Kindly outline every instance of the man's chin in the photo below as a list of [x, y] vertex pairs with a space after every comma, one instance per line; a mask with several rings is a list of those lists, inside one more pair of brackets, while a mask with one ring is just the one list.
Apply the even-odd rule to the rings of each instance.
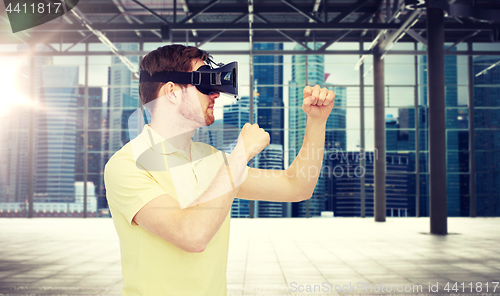
[[205, 122], [207, 126], [208, 126], [214, 123], [215, 119], [214, 116], [206, 116], [205, 118]]

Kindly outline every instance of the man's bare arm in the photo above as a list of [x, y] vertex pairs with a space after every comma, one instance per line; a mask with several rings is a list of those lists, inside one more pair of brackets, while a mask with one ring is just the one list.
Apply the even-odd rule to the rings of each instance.
[[[188, 252], [202, 252], [221, 226], [228, 214], [241, 182], [236, 179], [243, 175], [241, 171], [246, 169], [246, 163], [269, 144], [269, 134], [255, 124], [243, 126], [241, 134], [244, 145], [243, 166], [236, 166], [232, 165], [241, 161], [241, 155], [233, 152], [228, 158], [229, 166], [222, 165], [219, 169], [213, 182], [198, 200], [202, 202], [183, 209], [175, 199], [167, 195], [162, 195], [154, 199], [137, 212], [133, 220], [143, 228]], [[224, 189], [222, 194], [220, 184], [226, 182], [229, 170], [233, 179], [231, 181], [231, 188]], [[242, 151], [235, 148], [235, 151]]]
[[326, 89], [322, 89], [318, 86], [313, 87], [307, 86], [304, 90], [304, 99], [302, 108], [308, 115], [305, 134], [302, 146], [297, 156], [288, 169], [283, 171], [275, 170], [250, 169], [248, 176], [242, 185], [238, 193], [238, 198], [250, 200], [258, 200], [284, 202], [295, 202], [305, 200], [310, 198], [316, 185], [321, 171], [324, 152], [325, 130], [326, 122], [334, 104], [334, 92]]
[[310, 198], [316, 185], [321, 170], [324, 151], [325, 125], [320, 122], [316, 122], [309, 118], [306, 126], [306, 130], [302, 147], [299, 153], [293, 162], [287, 170], [267, 170], [251, 168], [247, 178], [243, 183], [238, 193], [238, 198], [249, 200], [257, 200], [283, 202], [296, 202], [308, 199]]
[[239, 187], [236, 188], [219, 197], [195, 206], [181, 209], [179, 203], [172, 197], [168, 195], [162, 195], [157, 197], [147, 204], [135, 215], [134, 220], [137, 224], [153, 234], [158, 236], [187, 252], [202, 252], [208, 243], [218, 230], [224, 221], [230, 209]]

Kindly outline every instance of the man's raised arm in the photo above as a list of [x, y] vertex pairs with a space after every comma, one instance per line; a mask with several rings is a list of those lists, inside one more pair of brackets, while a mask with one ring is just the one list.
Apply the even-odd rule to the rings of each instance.
[[[228, 163], [221, 166], [213, 182], [201, 196], [187, 208], [181, 209], [178, 201], [167, 195], [161, 195], [145, 205], [134, 217], [134, 221], [143, 228], [188, 252], [202, 252], [221, 226], [228, 214], [235, 196], [242, 181], [241, 178], [246, 167], [246, 163], [269, 144], [269, 134], [255, 124], [254, 125], [246, 124], [242, 129], [237, 146], [228, 158]], [[229, 188], [227, 182], [227, 175], [231, 176]]]
[[304, 112], [308, 115], [304, 139], [301, 149], [295, 159], [286, 171], [282, 171], [266, 170], [251, 168], [245, 181], [242, 185], [238, 193], [238, 198], [253, 200], [275, 201], [282, 202], [295, 202], [304, 200], [310, 198], [316, 185], [321, 170], [324, 152], [325, 133], [326, 123], [334, 104], [334, 99], [335, 95], [333, 91], [316, 85], [315, 87], [306, 86], [303, 91], [304, 98], [302, 108]]

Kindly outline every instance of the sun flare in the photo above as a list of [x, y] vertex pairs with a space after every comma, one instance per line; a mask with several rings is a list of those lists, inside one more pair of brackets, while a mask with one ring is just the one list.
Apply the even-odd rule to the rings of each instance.
[[12, 108], [15, 106], [29, 105], [29, 99], [26, 93], [21, 92], [21, 87], [25, 88], [30, 86], [27, 73], [22, 73], [21, 63], [17, 61], [11, 61], [3, 59], [0, 62], [0, 117], [9, 115]]

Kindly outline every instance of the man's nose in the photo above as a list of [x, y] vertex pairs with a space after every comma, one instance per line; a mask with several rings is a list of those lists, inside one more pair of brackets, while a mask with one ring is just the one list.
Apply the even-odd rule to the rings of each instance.
[[217, 99], [220, 95], [220, 93], [218, 92], [211, 92], [209, 95], [212, 100], [213, 100]]

